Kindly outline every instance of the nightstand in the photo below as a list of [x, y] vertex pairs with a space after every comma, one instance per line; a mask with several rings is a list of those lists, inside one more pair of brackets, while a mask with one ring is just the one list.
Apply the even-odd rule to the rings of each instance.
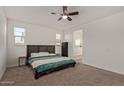
[[23, 65], [25, 65], [27, 60], [27, 57], [25, 56], [20, 56], [18, 59], [18, 66], [21, 66], [23, 62]]

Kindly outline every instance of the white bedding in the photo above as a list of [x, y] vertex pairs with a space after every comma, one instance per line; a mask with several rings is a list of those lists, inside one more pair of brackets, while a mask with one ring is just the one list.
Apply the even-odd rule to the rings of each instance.
[[58, 57], [60, 58], [55, 58], [42, 60], [38, 60], [31, 63], [32, 67], [34, 68], [40, 65], [46, 64], [49, 63], [53, 63], [62, 61], [66, 60], [70, 60], [72, 58], [64, 57]]

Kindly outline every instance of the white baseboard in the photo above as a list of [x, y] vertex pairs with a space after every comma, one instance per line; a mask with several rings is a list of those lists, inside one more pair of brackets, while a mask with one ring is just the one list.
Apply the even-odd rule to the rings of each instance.
[[118, 71], [114, 69], [108, 68], [104, 66], [94, 65], [94, 64], [82, 63], [86, 65], [87, 65], [100, 69], [108, 71], [119, 74], [124, 75], [124, 71]]

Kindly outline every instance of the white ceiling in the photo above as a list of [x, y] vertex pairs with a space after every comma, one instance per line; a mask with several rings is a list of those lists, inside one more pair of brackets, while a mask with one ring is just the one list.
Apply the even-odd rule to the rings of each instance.
[[124, 11], [124, 7], [122, 6], [71, 6], [69, 7], [69, 11], [79, 11], [79, 15], [78, 16], [74, 16], [70, 17], [73, 19], [71, 22], [66, 20], [57, 21], [57, 19], [60, 17], [56, 15], [52, 15], [49, 13], [54, 12], [62, 12], [62, 7], [58, 6], [6, 6], [5, 9], [6, 13], [8, 18], [11, 19], [17, 20], [30, 23], [41, 25], [50, 27], [62, 30], [65, 29], [75, 26], [79, 24], [87, 23], [94, 20], [107, 16], [120, 12]]

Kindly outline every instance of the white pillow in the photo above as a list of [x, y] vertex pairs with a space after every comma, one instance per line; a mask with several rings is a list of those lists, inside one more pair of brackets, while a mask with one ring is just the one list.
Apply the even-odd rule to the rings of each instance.
[[38, 57], [39, 55], [39, 53], [31, 53], [31, 57]]
[[51, 53], [48, 55], [55, 55], [57, 54]]
[[37, 53], [31, 53], [31, 57], [35, 57], [42, 56], [48, 56], [50, 54], [47, 52], [41, 52]]
[[57, 54], [49, 53], [51, 54], [47, 53], [49, 54], [39, 54], [39, 56], [52, 56]]
[[40, 52], [38, 53], [31, 53], [31, 57], [35, 57], [44, 56], [48, 56], [57, 55], [53, 53], [44, 52]]
[[49, 54], [49, 52], [39, 52], [39, 54]]
[[39, 56], [49, 56], [49, 52], [48, 54], [46, 53], [39, 53], [38, 57]]

